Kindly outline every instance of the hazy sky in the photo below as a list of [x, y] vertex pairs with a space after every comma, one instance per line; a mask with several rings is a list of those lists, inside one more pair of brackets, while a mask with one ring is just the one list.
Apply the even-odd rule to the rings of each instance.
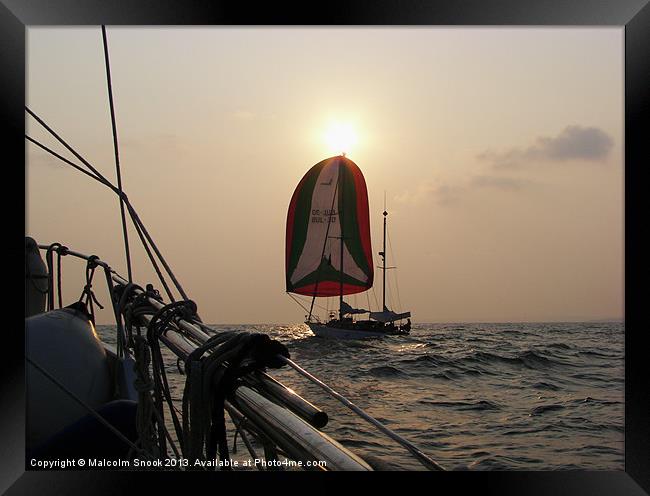
[[[138, 28], [108, 27], [108, 33], [123, 179], [129, 197], [206, 323], [298, 323], [305, 314], [284, 292], [284, 241], [287, 206], [297, 182], [312, 165], [340, 151], [329, 146], [325, 135], [334, 124], [348, 125], [358, 138], [347, 154], [363, 171], [368, 186], [375, 265], [379, 260], [384, 190], [388, 201], [390, 239], [398, 271], [391, 273], [393, 307], [412, 311], [414, 322], [586, 320], [623, 317], [623, 176], [623, 28]], [[29, 106], [110, 179], [115, 177], [101, 28], [27, 28], [27, 97]], [[58, 241], [78, 251], [98, 255], [126, 275], [118, 201], [107, 189], [27, 144], [26, 232], [42, 244]], [[82, 289], [83, 263], [64, 259], [64, 304], [78, 299]], [[157, 282], [141, 247], [133, 251], [136, 283]], [[95, 283], [99, 300], [106, 306], [99, 323], [111, 323], [109, 302], [100, 276]], [[30, 118], [27, 133], [60, 150]], [[348, 299], [367, 307], [365, 294]], [[399, 285], [400, 306], [396, 301], [395, 274]], [[377, 273], [376, 296], [380, 299], [381, 283]], [[137, 246], [137, 235], [131, 230], [131, 245]]]

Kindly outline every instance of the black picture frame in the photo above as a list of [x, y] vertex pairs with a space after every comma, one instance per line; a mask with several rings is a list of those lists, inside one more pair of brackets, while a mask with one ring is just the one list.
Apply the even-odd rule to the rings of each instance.
[[[650, 374], [650, 367], [644, 346], [643, 283], [648, 273], [648, 243], [642, 234], [641, 221], [645, 184], [643, 180], [648, 154], [646, 131], [650, 118], [650, 7], [647, 0], [466, 0], [431, 1], [405, 0], [396, 1], [304, 3], [299, 6], [266, 3], [253, 7], [243, 2], [144, 0], [127, 3], [103, 0], [0, 0], [0, 85], [3, 122], [9, 126], [1, 138], [5, 157], [6, 170], [20, 170], [19, 163], [24, 163], [25, 29], [27, 25], [290, 25], [362, 25], [423, 25], [620, 26], [625, 32], [625, 308], [626, 333], [625, 354], [625, 472], [467, 472], [390, 474], [402, 483], [419, 476], [425, 488], [451, 484], [455, 493], [467, 489], [494, 494], [647, 494], [650, 490], [650, 389], [644, 381]], [[115, 472], [25, 471], [24, 446], [24, 365], [23, 314], [5, 297], [7, 316], [2, 336], [5, 351], [0, 366], [0, 491], [15, 494], [75, 493], [108, 494], [133, 490], [133, 484], [156, 482], [165, 486], [165, 491], [190, 490], [196, 484], [220, 484], [220, 480], [266, 484], [274, 474], [244, 473], [192, 474]], [[23, 256], [21, 227], [12, 228], [6, 265], [17, 273], [5, 277], [5, 284], [10, 290], [23, 276], [16, 257]], [[6, 218], [24, 225], [15, 213], [20, 209], [19, 199], [3, 195], [10, 203], [5, 206]], [[283, 481], [300, 484], [313, 480], [310, 474], [292, 474]], [[6, 188], [26, 179], [19, 173], [12, 180], [4, 179]], [[329, 481], [339, 485], [340, 477], [318, 477], [318, 485]], [[379, 473], [364, 481], [375, 481]]]

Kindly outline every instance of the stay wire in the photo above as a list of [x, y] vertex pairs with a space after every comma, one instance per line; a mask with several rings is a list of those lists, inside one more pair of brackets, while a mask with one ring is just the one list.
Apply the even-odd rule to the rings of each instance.
[[[144, 226], [137, 213], [126, 195], [117, 189], [113, 184], [100, 174], [98, 176], [89, 172], [33, 138], [25, 134], [26, 139], [53, 156], [82, 173], [102, 184], [123, 198], [141, 242], [154, 269], [170, 300], [175, 301], [170, 289], [148, 245], [142, 230]], [[148, 232], [146, 238], [151, 239]], [[50, 129], [43, 123], [44, 128]], [[56, 137], [56, 135], [52, 130], [51, 133]]]
[[110, 184], [110, 182], [96, 169], [88, 162], [62, 138], [39, 117], [26, 106], [25, 105], [25, 109], [29, 115], [30, 115], [45, 129], [63, 145], [67, 149], [99, 178], [106, 184]]
[[137, 214], [130, 203], [126, 195], [120, 191], [113, 185], [96, 169], [76, 151], [39, 117], [26, 106], [25, 107], [26, 111], [53, 136], [62, 144], [97, 176], [102, 183], [106, 185], [123, 198], [131, 215], [133, 221], [139, 223], [143, 233], [151, 245], [163, 266], [179, 292], [184, 299], [189, 299], [187, 295], [173, 273], [171, 269], [162, 255]]
[[120, 203], [120, 208], [126, 259], [129, 282], [133, 282], [131, 261], [128, 234], [126, 221], [121, 174], [118, 141], [113, 96], [111, 74], [107, 38], [105, 25], [101, 25], [104, 52], [110, 112], [112, 128], [114, 150], [117, 181], [117, 187], [120, 193], [119, 199]]
[[[128, 205], [129, 203], [125, 194], [112, 185], [103, 175], [86, 160], [38, 116], [25, 105], [25, 110], [42, 126], [74, 155], [78, 159], [87, 167], [105, 184], [110, 186]], [[151, 237], [131, 205], [130, 211], [133, 220], [137, 219], [145, 236], [150, 243], [156, 254], [159, 258], [163, 266], [174, 283], [176, 288], [184, 299], [189, 299], [187, 295], [173, 273]]]

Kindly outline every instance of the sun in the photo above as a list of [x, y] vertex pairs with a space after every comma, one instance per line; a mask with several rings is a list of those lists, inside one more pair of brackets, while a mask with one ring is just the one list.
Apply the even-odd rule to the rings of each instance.
[[326, 143], [331, 152], [338, 154], [349, 154], [358, 141], [357, 133], [352, 124], [346, 123], [332, 123], [328, 128], [324, 136]]

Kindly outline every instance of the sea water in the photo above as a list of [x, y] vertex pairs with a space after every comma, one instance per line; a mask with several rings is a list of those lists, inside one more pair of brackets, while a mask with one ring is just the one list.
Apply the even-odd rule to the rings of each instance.
[[[216, 330], [242, 330], [266, 333], [287, 345], [293, 360], [389, 427], [412, 442], [449, 470], [624, 470], [624, 323], [612, 323], [413, 324], [411, 335], [359, 340], [331, 340], [313, 336], [305, 325], [211, 325]], [[285, 367], [268, 371], [276, 378], [328, 413], [330, 421], [322, 431], [360, 455], [382, 460], [397, 469], [420, 470], [421, 466], [406, 450], [291, 369]], [[175, 361], [169, 354], [166, 368], [173, 396], [180, 406], [185, 377], [178, 372]], [[115, 326], [97, 326], [102, 338], [108, 342], [115, 342]], [[238, 440], [238, 454], [249, 454]], [[232, 448], [233, 425], [229, 424], [229, 440]]]

